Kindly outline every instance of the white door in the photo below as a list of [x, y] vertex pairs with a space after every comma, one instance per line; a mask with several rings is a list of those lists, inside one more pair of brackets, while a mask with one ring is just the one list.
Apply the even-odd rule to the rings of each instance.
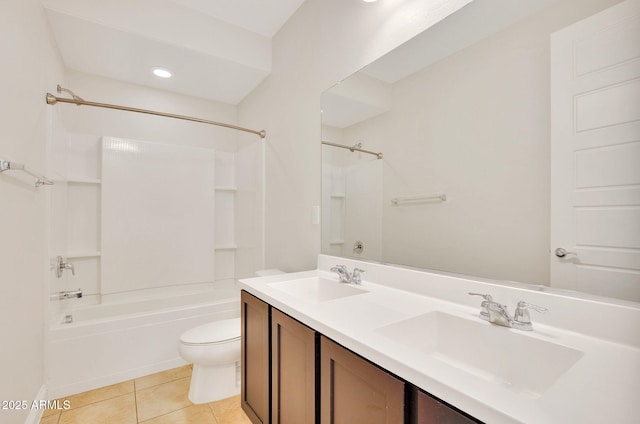
[[[628, 0], [553, 34], [551, 38], [551, 231], [550, 267], [552, 286], [640, 302], [640, 0]], [[562, 252], [555, 252], [559, 247], [569, 252], [562, 258]]]

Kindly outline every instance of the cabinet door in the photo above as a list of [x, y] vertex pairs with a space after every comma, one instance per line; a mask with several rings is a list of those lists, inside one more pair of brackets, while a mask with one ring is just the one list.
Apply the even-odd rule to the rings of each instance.
[[241, 407], [254, 424], [265, 424], [270, 422], [269, 399], [269, 305], [244, 291], [241, 291], [241, 335], [242, 339], [241, 350]]
[[369, 424], [400, 424], [404, 422], [404, 383], [374, 365], [323, 336], [321, 340], [321, 424], [354, 424], [358, 423]]
[[271, 316], [272, 328], [272, 418], [273, 424], [315, 424], [315, 334], [316, 332], [276, 309], [272, 308]]
[[478, 422], [453, 409], [447, 405], [416, 389], [414, 395], [417, 404], [414, 410], [415, 417], [412, 421], [413, 424], [474, 424]]

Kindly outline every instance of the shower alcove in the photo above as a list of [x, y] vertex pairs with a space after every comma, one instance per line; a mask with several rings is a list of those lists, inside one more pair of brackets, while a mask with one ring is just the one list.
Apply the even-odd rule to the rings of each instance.
[[[110, 384], [184, 364], [177, 352], [178, 335], [187, 329], [206, 322], [238, 316], [239, 310], [239, 291], [235, 284], [236, 279], [252, 274], [260, 266], [262, 212], [261, 169], [264, 141], [255, 141], [235, 151], [226, 151], [81, 134], [66, 133], [53, 135], [64, 148], [52, 149], [50, 160], [56, 182], [50, 193], [50, 255], [53, 266], [58, 255], [74, 266], [75, 276], [67, 268], [59, 279], [53, 269], [50, 275], [50, 317], [48, 337], [47, 373], [49, 394], [58, 397]], [[83, 298], [56, 300], [59, 292], [82, 289]]]

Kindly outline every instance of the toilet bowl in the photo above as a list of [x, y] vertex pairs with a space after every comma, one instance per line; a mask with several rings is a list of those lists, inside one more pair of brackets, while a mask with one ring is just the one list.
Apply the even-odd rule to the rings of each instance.
[[240, 318], [216, 321], [196, 327], [185, 332], [180, 337], [178, 350], [182, 358], [193, 364], [193, 369], [188, 398], [195, 404], [206, 403], [233, 396], [240, 393], [239, 365], [241, 346], [240, 336], [241, 332]]

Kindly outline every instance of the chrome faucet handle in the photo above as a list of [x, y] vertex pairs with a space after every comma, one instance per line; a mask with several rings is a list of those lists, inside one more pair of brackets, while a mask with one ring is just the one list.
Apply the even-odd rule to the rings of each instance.
[[487, 308], [485, 306], [485, 302], [492, 302], [493, 300], [492, 296], [489, 294], [476, 293], [472, 292], [468, 292], [469, 295], [474, 296], [479, 296], [486, 300], [481, 304], [482, 308], [482, 309], [479, 314], [480, 318], [489, 321], [489, 312]]
[[492, 301], [493, 299], [491, 295], [489, 294], [476, 293], [472, 292], [468, 292], [469, 295], [474, 296], [478, 296], [482, 297], [486, 300], [488, 301]]
[[517, 307], [515, 311], [512, 325], [516, 328], [527, 331], [532, 331], [533, 327], [530, 318], [529, 309], [531, 309], [541, 313], [548, 311], [548, 309], [540, 306], [531, 304], [523, 301], [518, 301]]
[[364, 270], [359, 268], [354, 268], [353, 272], [351, 276], [351, 281], [352, 283], [357, 285], [361, 284], [361, 274], [367, 271]]
[[336, 265], [330, 269], [331, 272], [335, 272], [337, 273], [339, 277], [339, 281], [343, 283], [349, 283], [351, 280], [351, 276], [348, 271], [345, 265]]
[[70, 269], [72, 273], [73, 276], [75, 276], [75, 272], [74, 265], [70, 263], [67, 263], [63, 264], [64, 269]]
[[75, 276], [75, 270], [73, 264], [66, 262], [64, 262], [64, 260], [62, 256], [57, 256], [56, 259], [56, 263], [55, 267], [56, 273], [57, 278], [61, 278], [64, 270], [67, 269], [71, 270], [73, 276]]

